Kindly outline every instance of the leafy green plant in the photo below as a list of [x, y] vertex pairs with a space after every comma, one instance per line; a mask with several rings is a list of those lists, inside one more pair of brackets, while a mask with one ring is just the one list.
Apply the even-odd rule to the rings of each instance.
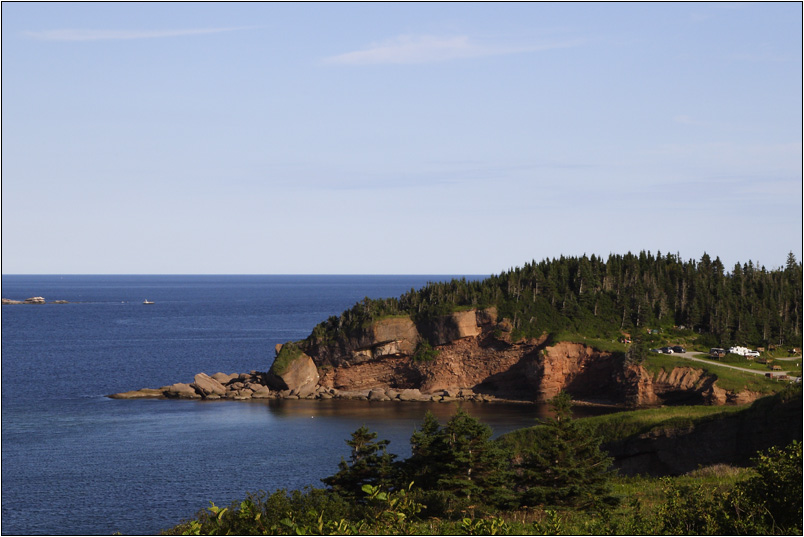
[[499, 517], [492, 517], [488, 518], [481, 518], [477, 519], [471, 518], [463, 518], [461, 521], [461, 528], [464, 535], [501, 535], [506, 533], [507, 525], [505, 521]]

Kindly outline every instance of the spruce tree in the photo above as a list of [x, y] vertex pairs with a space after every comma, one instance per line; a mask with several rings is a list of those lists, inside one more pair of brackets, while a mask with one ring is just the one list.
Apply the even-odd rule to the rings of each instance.
[[422, 427], [411, 436], [411, 457], [403, 462], [403, 479], [408, 482], [412, 481], [415, 488], [424, 492], [430, 514], [449, 514], [468, 507], [482, 509], [486, 505], [508, 509], [516, 503], [516, 496], [511, 487], [512, 479], [510, 464], [510, 454], [491, 438], [492, 430], [463, 410], [459, 410], [442, 428], [433, 415], [428, 412]]
[[600, 439], [576, 423], [571, 416], [571, 398], [564, 391], [550, 400], [555, 416], [541, 421], [543, 426], [539, 439], [530, 451], [525, 453], [520, 466], [521, 474], [519, 481], [522, 491], [522, 504], [528, 506], [547, 505], [567, 505], [584, 506], [600, 502], [611, 503], [612, 499], [608, 495], [608, 480], [611, 474], [610, 468], [611, 460], [600, 448]]
[[330, 490], [348, 499], [362, 501], [363, 496], [362, 487], [366, 485], [379, 486], [384, 489], [390, 487], [394, 477], [394, 467], [393, 462], [397, 455], [387, 453], [388, 440], [375, 441], [377, 433], [372, 432], [364, 425], [355, 431], [346, 443], [353, 449], [348, 463], [343, 457], [339, 465], [339, 470], [335, 475], [322, 479]]

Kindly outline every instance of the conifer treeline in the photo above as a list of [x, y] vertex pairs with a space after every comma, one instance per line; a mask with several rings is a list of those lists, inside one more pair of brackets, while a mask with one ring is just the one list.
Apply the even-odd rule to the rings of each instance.
[[679, 255], [643, 252], [637, 254], [611, 255], [605, 260], [599, 256], [563, 257], [531, 262], [479, 281], [456, 280], [428, 284], [420, 290], [411, 290], [398, 298], [364, 299], [338, 317], [333, 316], [316, 327], [310, 338], [322, 340], [340, 334], [349, 334], [378, 318], [390, 315], [410, 315], [417, 323], [465, 307], [497, 306], [499, 317], [511, 320], [516, 337], [537, 337], [543, 333], [573, 332], [593, 337], [616, 337], [619, 332], [638, 329], [683, 326], [705, 335], [712, 345], [746, 344], [800, 346], [802, 339], [802, 265], [791, 252], [784, 267], [770, 270], [751, 263], [737, 264], [728, 272], [718, 256], [714, 260], [705, 252], [700, 260], [682, 260]]

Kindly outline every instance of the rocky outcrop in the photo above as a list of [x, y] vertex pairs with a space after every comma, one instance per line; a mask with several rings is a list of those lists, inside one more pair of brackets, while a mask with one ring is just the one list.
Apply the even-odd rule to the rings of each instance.
[[641, 407], [662, 404], [708, 404], [712, 405], [735, 404], [746, 404], [760, 398], [762, 394], [750, 391], [732, 392], [719, 387], [716, 383], [717, 377], [695, 367], [676, 367], [669, 371], [662, 370], [654, 376], [643, 367], [638, 365], [625, 366], [617, 381], [624, 386], [624, 400], [628, 406]]
[[245, 374], [232, 374], [216, 373], [210, 376], [205, 373], [196, 374], [193, 382], [188, 384], [184, 383], [177, 383], [159, 388], [148, 388], [109, 395], [108, 397], [116, 399], [165, 398], [198, 399], [211, 400], [226, 399], [237, 400], [274, 398], [279, 396], [267, 386], [267, 373], [252, 372]]
[[[511, 328], [506, 319], [498, 322], [496, 308], [480, 310], [467, 310], [436, 318], [416, 326], [409, 318], [396, 318], [379, 321], [353, 337], [323, 344], [313, 342], [304, 349], [321, 371], [320, 386], [344, 392], [369, 391], [373, 389], [419, 390], [423, 394], [435, 394], [446, 390], [511, 400], [538, 401], [546, 400], [564, 389], [575, 395], [595, 399], [623, 399], [622, 389], [609, 381], [623, 367], [621, 358], [610, 353], [598, 352], [584, 345], [564, 344], [548, 347], [544, 338], [511, 343], [510, 338]], [[435, 347], [438, 356], [431, 360], [417, 360], [415, 348], [423, 339]], [[605, 379], [606, 389], [601, 390], [601, 378]]]
[[269, 373], [268, 384], [279, 391], [289, 391], [289, 395], [297, 395], [300, 397], [305, 397], [313, 393], [317, 388], [319, 379], [320, 379], [317, 368], [311, 357], [304, 353], [300, 353], [297, 357], [284, 366], [280, 372], [273, 365]]
[[612, 381], [623, 368], [622, 357], [608, 352], [598, 351], [586, 345], [575, 343], [561, 342], [543, 349], [541, 359], [535, 363], [535, 370], [528, 371], [529, 377], [538, 387], [538, 400], [545, 401], [564, 391], [588, 399], [622, 400], [626, 398], [621, 384]]

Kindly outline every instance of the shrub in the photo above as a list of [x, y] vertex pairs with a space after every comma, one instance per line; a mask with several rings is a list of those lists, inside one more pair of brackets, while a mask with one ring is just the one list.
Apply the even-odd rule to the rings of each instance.
[[434, 349], [427, 340], [421, 340], [418, 344], [415, 351], [413, 356], [413, 360], [417, 362], [429, 362], [434, 360], [438, 355], [440, 351], [438, 349]]

